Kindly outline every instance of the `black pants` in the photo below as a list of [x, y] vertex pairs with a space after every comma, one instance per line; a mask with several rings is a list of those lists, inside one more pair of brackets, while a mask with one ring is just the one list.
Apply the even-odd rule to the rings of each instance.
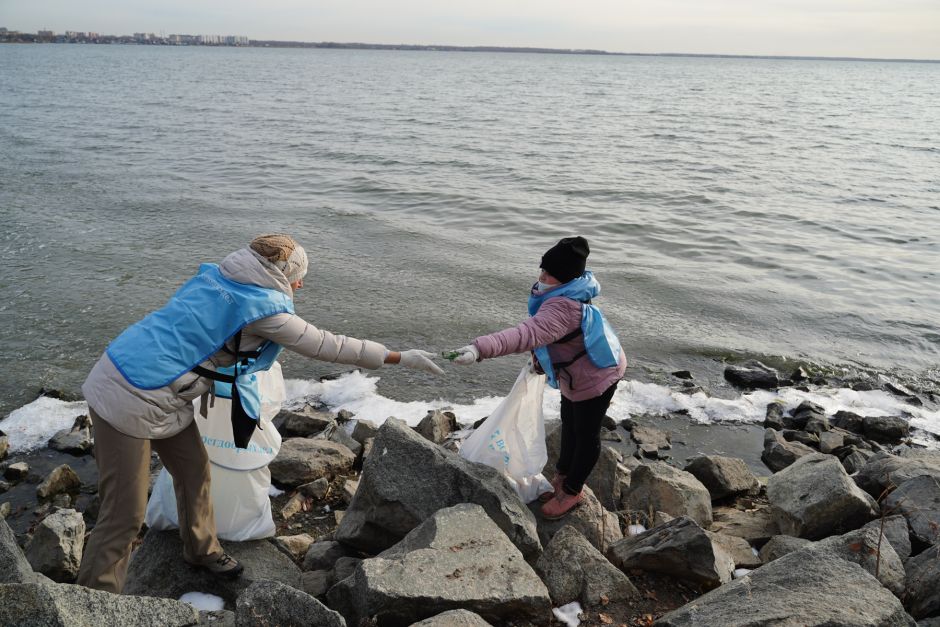
[[618, 380], [599, 396], [582, 401], [571, 401], [562, 395], [561, 406], [562, 434], [560, 452], [555, 471], [566, 476], [563, 487], [568, 494], [578, 494], [582, 490], [584, 483], [593, 469], [600, 455], [600, 433], [602, 422], [619, 382]]

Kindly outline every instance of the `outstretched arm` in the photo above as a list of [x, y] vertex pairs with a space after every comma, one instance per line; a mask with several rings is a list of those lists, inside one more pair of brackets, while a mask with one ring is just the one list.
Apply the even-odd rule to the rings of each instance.
[[[581, 311], [581, 304], [565, 298], [555, 298], [546, 300], [535, 315], [514, 327], [476, 338], [471, 345], [459, 350], [461, 354], [454, 362], [465, 365], [477, 360], [530, 351], [538, 347], [551, 344], [573, 331], [580, 325]], [[475, 350], [476, 355], [467, 359], [468, 354], [472, 355]]]
[[430, 360], [431, 353], [413, 350], [404, 352], [390, 351], [381, 343], [331, 333], [316, 327], [298, 316], [291, 314], [279, 314], [256, 321], [250, 325], [250, 332], [280, 345], [287, 349], [317, 360], [352, 365], [370, 369], [380, 368], [384, 363], [395, 364], [439, 374], [444, 372]]

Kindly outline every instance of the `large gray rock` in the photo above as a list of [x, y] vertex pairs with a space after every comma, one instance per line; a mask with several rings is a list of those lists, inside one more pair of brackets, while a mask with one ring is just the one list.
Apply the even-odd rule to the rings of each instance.
[[299, 438], [290, 438], [283, 441], [281, 449], [269, 466], [273, 480], [282, 486], [295, 487], [325, 477], [331, 479], [337, 475], [346, 474], [353, 466], [357, 457], [347, 446], [325, 439]]
[[84, 455], [92, 450], [94, 442], [91, 433], [92, 424], [90, 418], [86, 415], [81, 415], [76, 418], [73, 425], [70, 429], [65, 429], [58, 432], [48, 441], [49, 448], [74, 455]]
[[305, 406], [298, 410], [283, 410], [275, 417], [274, 422], [278, 426], [278, 430], [285, 438], [294, 437], [308, 437], [319, 433], [336, 420], [331, 413], [315, 409], [309, 406]]
[[450, 434], [458, 430], [459, 428], [455, 414], [449, 411], [431, 410], [426, 415], [420, 422], [415, 429], [417, 432], [428, 440], [437, 444], [442, 444]]
[[196, 625], [199, 619], [198, 612], [189, 604], [172, 599], [154, 599], [114, 594], [74, 585], [49, 582], [42, 584], [0, 584], [0, 625], [15, 625], [19, 627], [85, 627], [89, 625], [120, 625], [124, 627], [151, 627], [155, 625], [170, 627]]
[[375, 554], [393, 545], [440, 509], [467, 502], [479, 504], [527, 558], [538, 554], [541, 550], [534, 517], [502, 474], [489, 466], [469, 462], [424, 439], [401, 421], [390, 417], [382, 426], [374, 443], [373, 453], [365, 460], [358, 489], [335, 533], [335, 539], [365, 552]]
[[866, 524], [863, 529], [873, 528], [884, 536], [883, 540], [887, 540], [891, 544], [901, 561], [905, 561], [910, 557], [912, 549], [908, 523], [904, 516], [899, 514], [890, 516], [880, 517]]
[[39, 572], [58, 582], [67, 583], [73, 582], [78, 573], [82, 558], [84, 544], [85, 524], [82, 514], [72, 509], [63, 509], [55, 512], [44, 518], [36, 528], [25, 552], [26, 556], [34, 571]]
[[326, 428], [314, 437], [315, 440], [328, 440], [342, 445], [349, 449], [358, 458], [363, 449], [363, 445], [356, 440], [341, 426], [335, 422], [329, 424]]
[[551, 603], [547, 589], [516, 548], [479, 505], [462, 504], [440, 510], [406, 535], [403, 540], [377, 557], [364, 560], [350, 577], [336, 584], [327, 594], [330, 606], [342, 613], [350, 625], [358, 625], [363, 618], [375, 617], [381, 625], [405, 625], [454, 609], [465, 609], [476, 613], [487, 620], [501, 624], [509, 620], [548, 619]]
[[305, 557], [310, 547], [314, 542], [314, 538], [308, 534], [304, 533], [288, 536], [279, 536], [274, 538], [274, 544], [284, 553], [296, 562], [301, 562]]
[[475, 613], [464, 610], [452, 610], [424, 620], [412, 624], [411, 627], [491, 627], [491, 625], [481, 617]]
[[829, 431], [819, 434], [819, 448], [822, 453], [830, 454], [844, 446], [844, 435], [834, 431]]
[[863, 424], [865, 437], [876, 442], [891, 444], [896, 443], [909, 435], [909, 422], [900, 416], [869, 416], [864, 418]]
[[603, 553], [614, 543], [623, 538], [623, 534], [616, 514], [608, 511], [601, 505], [589, 487], [585, 485], [583, 489], [583, 495], [584, 499], [579, 507], [560, 519], [556, 520], [548, 520], [541, 516], [539, 509], [541, 505], [537, 500], [529, 504], [530, 509], [536, 517], [539, 540], [544, 547], [558, 531], [567, 526], [575, 528], [599, 551]]
[[341, 581], [352, 575], [358, 566], [363, 561], [361, 558], [353, 556], [347, 556], [338, 559], [335, 563], [332, 572], [334, 581]]
[[773, 401], [766, 406], [765, 417], [763, 424], [764, 428], [771, 428], [776, 430], [780, 430], [784, 428], [783, 423], [783, 417], [785, 406], [782, 401]]
[[843, 410], [839, 410], [832, 418], [832, 424], [837, 427], [858, 434], [864, 434], [864, 417], [860, 415]]
[[799, 458], [816, 453], [814, 449], [798, 442], [791, 442], [786, 440], [781, 433], [768, 427], [765, 431], [764, 440], [764, 449], [760, 458], [771, 471], [778, 472], [791, 465]]
[[238, 595], [255, 581], [266, 580], [277, 581], [301, 590], [301, 570], [291, 559], [266, 540], [243, 542], [221, 541], [224, 550], [241, 563], [245, 570], [238, 579], [227, 580], [211, 575], [205, 570], [192, 567], [182, 559], [182, 544], [178, 532], [149, 530], [140, 547], [134, 552], [128, 569], [124, 593], [177, 599], [184, 593], [195, 590], [222, 597], [229, 608], [233, 607]]
[[787, 429], [801, 430], [805, 429], [810, 422], [825, 418], [825, 412], [824, 408], [810, 401], [802, 401], [796, 408], [792, 410], [791, 415], [783, 417], [783, 424]]
[[853, 475], [863, 468], [867, 462], [874, 454], [870, 451], [859, 449], [853, 445], [842, 449], [842, 454], [839, 455], [842, 465], [850, 475]]
[[899, 513], [905, 517], [907, 521], [913, 536], [922, 543], [930, 545], [940, 543], [940, 481], [932, 476], [924, 475], [911, 479], [903, 483], [886, 498], [884, 505], [887, 511]]
[[63, 464], [51, 471], [44, 480], [37, 488], [37, 496], [41, 499], [51, 498], [58, 494], [65, 493], [77, 493], [81, 486], [81, 482], [79, 477], [69, 465]]
[[880, 498], [886, 489], [894, 489], [909, 480], [916, 477], [926, 475], [940, 480], [940, 451], [912, 450], [906, 452], [905, 456], [894, 455], [884, 452], [875, 453], [859, 470], [855, 478], [856, 483], [867, 492], [876, 498]]
[[671, 449], [671, 438], [667, 432], [644, 425], [636, 424], [631, 430], [631, 436], [638, 446], [639, 451], [643, 457], [654, 459], [659, 459], [663, 457], [662, 451]]
[[624, 573], [615, 567], [573, 527], [565, 525], [550, 541], [535, 566], [546, 585], [555, 605], [559, 606], [578, 600], [585, 608], [638, 598], [640, 594]]
[[908, 560], [906, 564], [905, 603], [912, 615], [916, 618], [923, 618], [931, 616], [940, 616], [940, 559], [940, 544], [927, 549], [919, 555]]
[[744, 568], [751, 569], [760, 567], [763, 563], [760, 557], [754, 550], [750, 543], [742, 538], [721, 533], [706, 531], [715, 546], [727, 554], [732, 560], [735, 568]]
[[0, 566], [0, 584], [11, 583], [32, 583], [39, 581], [31, 566], [17, 542], [14, 534], [4, 519], [0, 517]]
[[319, 541], [310, 545], [304, 557], [302, 569], [305, 571], [324, 570], [331, 570], [338, 559], [345, 557], [352, 556], [353, 552], [348, 548], [336, 541]]
[[622, 509], [638, 511], [661, 511], [677, 517], [688, 516], [703, 526], [708, 526], [712, 521], [711, 497], [706, 487], [692, 475], [662, 462], [652, 462], [638, 467], [632, 471], [630, 486], [623, 499]]
[[812, 541], [802, 538], [784, 535], [778, 535], [771, 538], [761, 549], [759, 555], [762, 561], [766, 563], [773, 561], [791, 553], [798, 551], [812, 544]]
[[916, 627], [916, 623], [907, 615], [899, 600], [857, 564], [829, 556], [821, 556], [817, 559], [806, 559], [804, 555], [794, 553], [776, 560], [699, 598], [664, 616], [654, 623], [654, 627], [754, 627], [771, 625], [778, 627]]
[[838, 532], [858, 528], [879, 514], [878, 504], [855, 484], [835, 457], [823, 454], [815, 454], [803, 457], [787, 468], [773, 475], [768, 481], [767, 494], [776, 523], [782, 533], [812, 539], [819, 539]]
[[587, 480], [586, 485], [590, 487], [597, 498], [605, 509], [613, 511], [619, 509], [623, 492], [629, 488], [631, 479], [630, 471], [624, 463], [620, 453], [608, 446], [602, 446], [598, 461]]
[[372, 421], [365, 419], [356, 419], [351, 435], [358, 443], [365, 445], [366, 440], [375, 438], [378, 432], [378, 427]]
[[311, 596], [320, 598], [325, 596], [330, 587], [335, 583], [332, 570], [315, 570], [302, 573], [302, 590]]
[[736, 386], [751, 389], [777, 389], [781, 384], [781, 379], [777, 371], [757, 361], [751, 360], [739, 366], [727, 366], [724, 372], [724, 379]]
[[611, 562], [622, 570], [633, 569], [662, 573], [699, 584], [707, 588], [714, 588], [731, 580], [734, 570], [734, 563], [731, 557], [716, 545], [709, 536], [694, 520], [683, 516], [635, 536], [627, 537], [613, 545], [606, 554]]
[[8, 465], [5, 469], [3, 475], [5, 479], [16, 482], [26, 478], [29, 473], [29, 465], [25, 462], [16, 462]]
[[713, 523], [710, 529], [716, 532], [742, 538], [753, 544], [761, 544], [780, 533], [779, 529], [775, 521], [770, 507], [765, 505], [759, 505], [749, 510], [741, 510], [734, 507], [716, 507], [713, 512]]
[[319, 601], [306, 593], [276, 581], [255, 581], [238, 598], [236, 602], [236, 627], [269, 627], [273, 625], [315, 625], [319, 627], [346, 627], [346, 623], [341, 615], [325, 606]]
[[899, 597], [903, 594], [904, 588], [905, 572], [903, 564], [890, 543], [884, 538], [879, 538], [879, 531], [872, 527], [852, 531], [839, 536], [833, 536], [813, 543], [801, 549], [799, 553], [805, 555], [806, 559], [816, 559], [814, 555], [822, 553], [856, 563], [878, 579], [882, 585]]
[[740, 459], [721, 456], [709, 456], [703, 455], [690, 459], [684, 470], [697, 478], [708, 490], [713, 500], [721, 499], [740, 494], [755, 494], [759, 492], [760, 484], [757, 478], [749, 469], [744, 461]]

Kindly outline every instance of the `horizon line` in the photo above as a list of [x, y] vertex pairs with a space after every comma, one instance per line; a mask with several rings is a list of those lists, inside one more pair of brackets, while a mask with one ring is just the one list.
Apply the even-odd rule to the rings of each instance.
[[248, 38], [252, 44], [265, 43], [291, 44], [308, 47], [364, 47], [404, 51], [402, 48], [410, 48], [414, 51], [454, 51], [533, 52], [606, 56], [640, 56], [738, 58], [800, 60], [867, 61], [890, 62], [940, 63], [940, 58], [871, 57], [849, 56], [765, 54], [735, 53], [655, 52], [626, 52], [587, 48], [555, 48], [536, 46], [472, 45], [438, 44], [410, 44], [402, 43], [396, 44], [380, 43], [321, 41], [311, 42], [296, 40], [269, 40]]
[[[764, 59], [771, 60], [807, 60], [929, 63], [935, 64], [940, 63], [940, 58], [872, 57], [841, 55], [724, 53], [668, 52], [646, 52], [612, 51], [588, 48], [558, 48], [535, 46], [478, 45], [383, 43], [323, 41], [284, 40], [270, 39], [255, 39], [242, 35], [248, 39], [250, 47], [265, 47], [257, 44], [270, 44], [285, 47], [336, 48], [364, 48], [407, 51], [450, 51], [483, 52], [577, 54], [585, 55], [679, 57]], [[102, 35], [111, 38], [129, 38], [133, 35]], [[21, 34], [37, 35], [21, 31], [12, 31]], [[146, 34], [156, 36], [155, 32]], [[158, 36], [165, 39], [167, 35]]]

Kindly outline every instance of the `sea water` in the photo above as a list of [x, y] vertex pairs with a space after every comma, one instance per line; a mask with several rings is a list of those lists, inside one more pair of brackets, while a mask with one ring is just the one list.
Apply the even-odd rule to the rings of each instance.
[[[264, 231], [289, 231], [309, 250], [310, 272], [296, 298], [297, 313], [321, 328], [403, 349], [450, 350], [526, 318], [526, 298], [543, 252], [560, 237], [580, 233], [591, 241], [590, 265], [603, 286], [597, 302], [618, 331], [631, 366], [613, 405], [617, 415], [686, 408], [694, 420], [758, 420], [768, 393], [741, 394], [721, 382], [721, 361], [756, 357], [772, 363], [801, 363], [835, 372], [856, 368], [937, 390], [940, 244], [940, 145], [935, 128], [940, 115], [940, 65], [912, 63], [369, 51], [42, 45], [4, 46], [0, 48], [0, 340], [6, 365], [0, 388], [0, 430], [13, 431], [42, 386], [74, 394], [104, 348], [122, 329], [158, 307], [205, 261], [216, 261]], [[507, 393], [526, 357], [505, 357], [433, 376], [390, 366], [325, 392], [336, 407], [413, 421], [434, 404], [455, 406], [466, 418], [484, 415]], [[935, 404], [917, 408], [884, 394], [816, 389], [781, 393], [788, 406], [805, 397], [827, 406], [909, 415], [914, 425], [936, 430]], [[285, 352], [285, 376], [313, 382], [346, 369]], [[665, 380], [672, 369], [693, 369], [710, 396], [680, 396]], [[34, 411], [37, 425], [68, 420]]]

